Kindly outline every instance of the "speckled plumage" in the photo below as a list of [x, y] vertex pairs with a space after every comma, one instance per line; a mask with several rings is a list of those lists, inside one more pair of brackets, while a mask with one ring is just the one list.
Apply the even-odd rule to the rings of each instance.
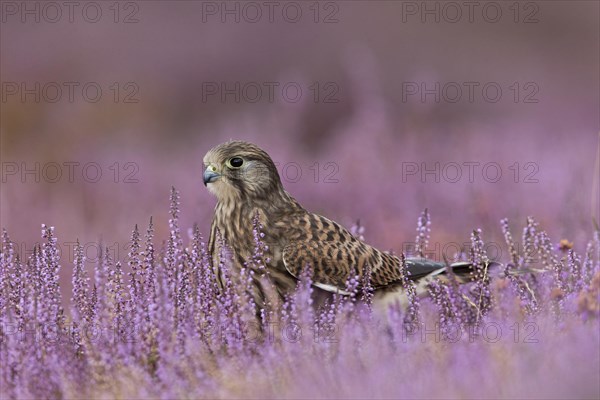
[[[258, 213], [263, 229], [265, 242], [269, 247], [266, 257], [270, 260], [266, 266], [270, 277], [280, 295], [284, 296], [294, 289], [297, 277], [308, 264], [312, 268], [314, 286], [329, 292], [344, 293], [346, 281], [351, 274], [363, 275], [367, 265], [371, 267], [371, 284], [375, 291], [387, 292], [399, 286], [401, 280], [398, 257], [382, 252], [360, 240], [339, 224], [324, 217], [307, 211], [284, 189], [275, 165], [267, 153], [254, 144], [238, 141], [231, 141], [211, 149], [204, 158], [205, 169], [204, 180], [209, 190], [218, 198], [208, 246], [216, 266], [218, 262], [217, 231], [233, 252], [234, 267], [239, 269], [252, 255], [254, 244], [252, 230], [252, 219]], [[419, 279], [445, 266], [430, 261], [412, 259], [407, 263], [412, 279]], [[260, 284], [256, 281], [257, 291], [261, 292]], [[257, 301], [265, 295], [258, 292]]]

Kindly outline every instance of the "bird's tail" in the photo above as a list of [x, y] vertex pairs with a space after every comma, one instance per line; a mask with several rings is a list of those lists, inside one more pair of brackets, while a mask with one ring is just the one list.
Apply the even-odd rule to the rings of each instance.
[[[416, 288], [416, 292], [419, 297], [426, 297], [429, 293], [430, 284], [436, 280], [449, 282], [451, 278], [460, 285], [472, 281], [472, 273], [474, 270], [472, 263], [468, 262], [443, 263], [423, 258], [406, 258], [406, 264], [410, 279], [415, 283]], [[390, 305], [399, 304], [404, 307], [408, 304], [408, 300], [405, 289], [400, 285], [395, 285], [375, 291], [373, 301], [375, 306], [381, 310], [386, 311]], [[491, 279], [511, 275], [543, 274], [548, 270], [522, 267], [517, 269], [503, 268], [505, 266], [498, 262], [491, 261], [486, 264], [484, 272]]]
[[[436, 280], [448, 281], [453, 278], [457, 283], [462, 284], [469, 283], [472, 279], [472, 274], [474, 270], [472, 262], [457, 262], [449, 264], [439, 263], [424, 259], [410, 259], [410, 263], [407, 259], [407, 266], [410, 272], [412, 262], [412, 270], [421, 271], [410, 275], [416, 286], [418, 296], [424, 296], [428, 293], [430, 284]], [[501, 272], [501, 263], [490, 261], [484, 266], [484, 273], [491, 277], [498, 276]], [[422, 272], [424, 268], [423, 262], [426, 262], [425, 267], [434, 264], [436, 268], [427, 273]]]
[[[453, 278], [457, 283], [462, 284], [470, 282], [474, 269], [472, 263], [467, 262], [444, 263], [422, 258], [406, 258], [406, 264], [410, 279], [415, 283], [417, 296], [421, 297], [428, 296], [430, 284], [437, 280], [448, 281]], [[390, 305], [399, 303], [403, 306], [409, 303], [404, 289], [401, 284], [381, 290], [375, 292], [374, 302], [379, 306], [385, 307]], [[485, 267], [485, 272], [490, 277], [494, 277], [502, 273], [501, 263], [495, 262], [488, 262]]]

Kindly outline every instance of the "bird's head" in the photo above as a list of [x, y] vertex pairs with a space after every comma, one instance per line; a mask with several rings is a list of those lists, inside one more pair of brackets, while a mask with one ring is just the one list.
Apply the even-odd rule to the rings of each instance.
[[269, 155], [255, 144], [241, 141], [230, 141], [217, 146], [207, 152], [203, 159], [204, 167], [203, 180], [209, 191], [217, 197], [219, 201], [225, 201], [238, 199], [267, 198], [272, 193], [282, 189], [281, 181], [275, 165]]

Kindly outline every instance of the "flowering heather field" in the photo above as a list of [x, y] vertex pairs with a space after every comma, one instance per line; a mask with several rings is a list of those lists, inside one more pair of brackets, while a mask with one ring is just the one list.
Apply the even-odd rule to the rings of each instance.
[[[408, 306], [374, 311], [369, 283], [349, 276], [346, 289], [353, 295], [338, 297], [316, 310], [311, 304], [311, 272], [307, 267], [294, 292], [283, 304], [270, 304], [260, 311], [260, 321], [250, 293], [250, 274], [262, 267], [264, 246], [260, 224], [254, 220], [255, 253], [237, 278], [228, 269], [226, 244], [220, 247], [226, 290], [218, 291], [203, 237], [196, 226], [185, 235], [179, 224], [179, 193], [171, 190], [170, 236], [157, 248], [152, 220], [144, 233], [135, 226], [126, 268], [105, 251], [93, 271], [86, 269], [82, 246], [78, 245], [72, 272], [71, 304], [64, 308], [58, 276], [60, 265], [55, 228], [42, 225], [42, 240], [28, 260], [21, 260], [5, 230], [0, 257], [1, 388], [3, 398], [489, 398], [596, 398], [600, 395], [598, 345], [600, 338], [600, 232], [596, 229], [583, 254], [576, 253], [566, 241], [558, 249], [534, 219], [528, 217], [521, 239], [525, 253], [519, 254], [507, 220], [499, 221], [511, 259], [495, 274], [485, 268], [487, 259], [480, 229], [472, 232], [470, 255], [456, 255], [473, 261], [472, 283], [461, 286], [451, 273], [447, 281], [431, 284], [428, 299], [417, 298], [403, 262], [401, 266], [409, 300]], [[416, 249], [428, 247], [430, 219], [426, 211], [418, 220]]]
[[[600, 126], [600, 2], [582, 0], [453, 2], [449, 1], [125, 1], [55, 2], [2, 0], [0, 12], [0, 399], [217, 398], [600, 399], [600, 236]], [[407, 290], [406, 303], [383, 308], [366, 278], [347, 277], [348, 297], [335, 297], [323, 305], [311, 302], [311, 268], [307, 266], [294, 294], [259, 311], [248, 293], [252, 275], [265, 264], [262, 226], [253, 221], [255, 253], [240, 274], [234, 272], [226, 243], [219, 248], [226, 289], [218, 291], [206, 248], [216, 200], [203, 185], [203, 154], [230, 139], [254, 142], [273, 158], [285, 189], [306, 209], [336, 221], [378, 249], [391, 251], [405, 261], [398, 266]], [[438, 262], [469, 261], [475, 265], [466, 285], [458, 285], [459, 270], [427, 288], [427, 296], [418, 296], [407, 272], [406, 258], [422, 254]]]

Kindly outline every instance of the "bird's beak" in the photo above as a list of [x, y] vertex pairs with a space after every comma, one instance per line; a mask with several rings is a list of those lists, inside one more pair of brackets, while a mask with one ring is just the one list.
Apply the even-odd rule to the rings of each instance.
[[209, 183], [211, 183], [219, 179], [221, 175], [220, 174], [216, 172], [216, 168], [214, 165], [210, 164], [205, 168], [203, 175], [203, 180], [205, 187]]

